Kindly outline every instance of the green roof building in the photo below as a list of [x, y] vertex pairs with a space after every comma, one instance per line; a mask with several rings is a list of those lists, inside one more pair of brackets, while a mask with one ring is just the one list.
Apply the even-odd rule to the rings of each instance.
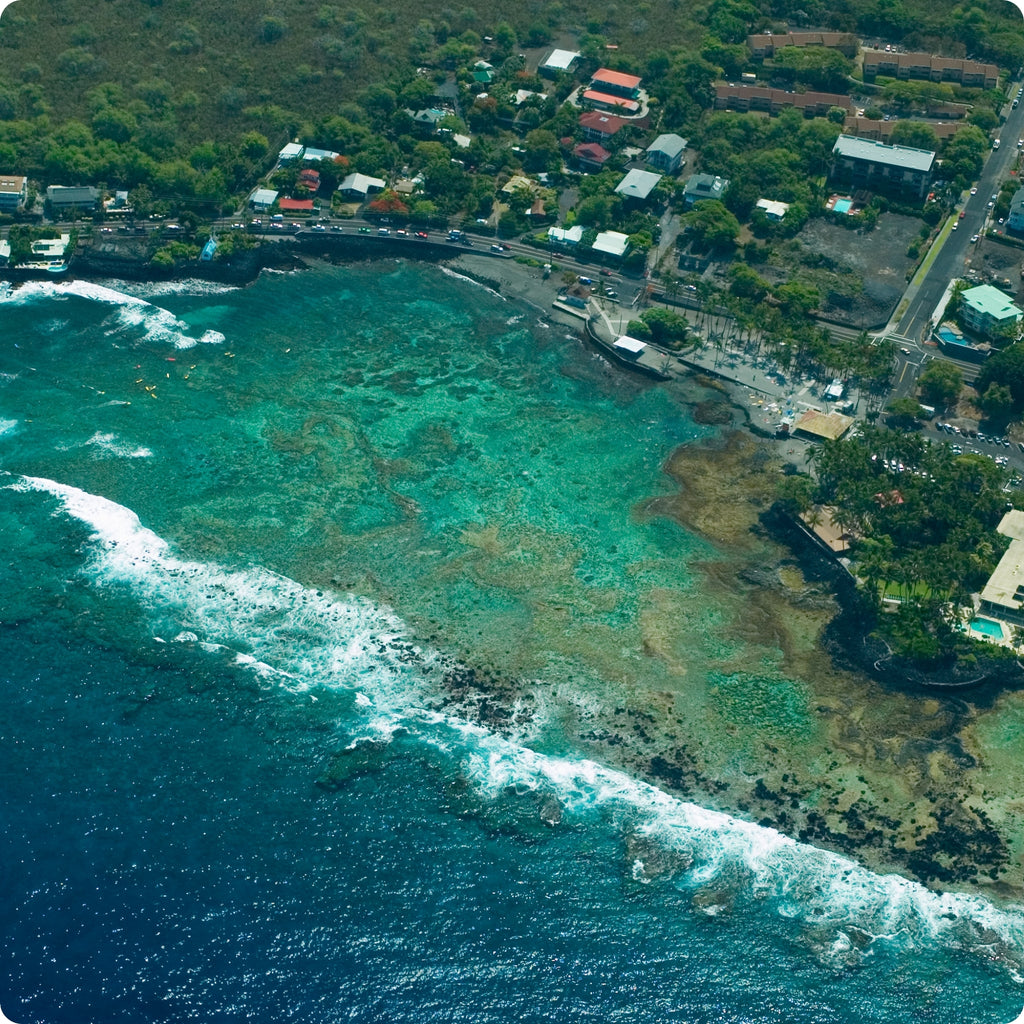
[[1017, 323], [1024, 315], [1024, 311], [1015, 305], [1005, 293], [990, 285], [981, 285], [966, 290], [960, 294], [960, 313], [965, 325], [970, 329], [984, 335], [989, 335], [1008, 325]]

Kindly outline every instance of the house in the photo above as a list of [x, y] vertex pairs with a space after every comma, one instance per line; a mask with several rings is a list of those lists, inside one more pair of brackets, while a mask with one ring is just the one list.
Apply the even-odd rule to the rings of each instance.
[[31, 258], [24, 266], [56, 272], [66, 270], [68, 265], [67, 253], [71, 243], [71, 234], [64, 233], [55, 238], [38, 239], [31, 244]]
[[553, 226], [548, 228], [548, 240], [550, 244], [567, 247], [573, 247], [579, 244], [584, 232], [583, 225], [576, 225], [567, 229]]
[[289, 163], [302, 158], [304, 147], [300, 144], [293, 142], [284, 146], [279, 152], [278, 159], [280, 163]]
[[930, 182], [935, 159], [935, 152], [902, 146], [886, 145], [880, 142], [843, 135], [836, 139], [833, 149], [833, 160], [830, 176], [849, 182], [855, 188], [867, 188], [923, 198]]
[[296, 213], [309, 214], [313, 212], [314, 208], [314, 200], [308, 199], [280, 198], [278, 205], [279, 210], [283, 213]]
[[298, 184], [312, 192], [317, 192], [320, 186], [321, 178], [320, 172], [309, 168], [301, 170], [298, 176]]
[[1010, 327], [1019, 322], [1024, 315], [1024, 311], [1015, 305], [1005, 293], [990, 285], [981, 285], [962, 291], [960, 298], [960, 315], [966, 327], [982, 335], [989, 336], [996, 332]]
[[1007, 228], [1012, 231], [1019, 232], [1024, 232], [1024, 187], [1020, 187], [1015, 193], [1011, 201], [1009, 214], [1007, 218]]
[[46, 199], [56, 213], [74, 208], [81, 211], [90, 211], [96, 208], [99, 201], [100, 195], [98, 188], [90, 186], [71, 187], [61, 186], [48, 186]]
[[19, 209], [24, 205], [27, 195], [27, 180], [25, 176], [0, 175], [0, 212], [10, 213]]
[[515, 97], [513, 103], [516, 107], [520, 106], [532, 97], [538, 97], [538, 99], [543, 100], [546, 98], [544, 93], [540, 93], [533, 90], [523, 89], [518, 89], [515, 93]]
[[385, 180], [354, 172], [346, 176], [338, 186], [338, 191], [347, 198], [357, 200], [364, 200], [369, 194], [381, 191], [387, 186]]
[[789, 208], [789, 204], [783, 202], [770, 200], [762, 198], [756, 202], [756, 207], [764, 211], [764, 215], [769, 221], [776, 222], [780, 222], [784, 217]]
[[739, 112], [764, 111], [774, 116], [789, 108], [799, 109], [806, 117], [825, 117], [832, 107], [838, 107], [853, 115], [856, 108], [849, 96], [811, 91], [798, 93], [769, 87], [745, 84], [726, 83], [715, 85], [715, 109], [731, 109]]
[[554, 49], [539, 66], [538, 72], [547, 77], [556, 77], [560, 74], [572, 72], [581, 57], [581, 53], [560, 49]]
[[687, 140], [674, 133], [666, 133], [658, 136], [646, 151], [646, 162], [667, 174], [676, 174], [684, 162], [683, 156], [687, 145]]
[[406, 112], [412, 119], [415, 124], [422, 129], [433, 131], [435, 130], [440, 120], [446, 116], [446, 111], [436, 108], [429, 108], [416, 111], [407, 109]]
[[913, 79], [937, 82], [954, 82], [965, 87], [992, 89], [998, 86], [998, 68], [994, 65], [965, 59], [938, 57], [925, 53], [897, 53], [865, 48], [863, 59], [863, 73], [865, 82], [871, 82], [879, 75], [905, 80]]
[[594, 110], [581, 115], [578, 122], [583, 130], [585, 141], [606, 144], [618, 134], [630, 122], [625, 118], [610, 113]]
[[980, 596], [980, 610], [992, 615], [999, 620], [1024, 626], [1024, 512], [1011, 508], [1004, 515], [997, 528], [997, 532], [1010, 538], [1010, 544], [991, 575]]
[[615, 188], [615, 192], [625, 199], [631, 199], [643, 202], [648, 200], [663, 176], [652, 172], [634, 169], [629, 171]]
[[5, 239], [0, 239], [0, 267], [6, 267], [9, 262], [11, 254], [11, 249], [10, 242]]
[[592, 77], [589, 88], [597, 92], [630, 100], [635, 100], [639, 98], [641, 79], [640, 77], [618, 72], [605, 68], [599, 68]]
[[595, 142], [586, 142], [578, 145], [573, 149], [573, 154], [581, 170], [588, 172], [599, 173], [612, 154], [600, 144]]
[[528, 191], [532, 194], [537, 188], [537, 183], [522, 175], [513, 175], [501, 189], [502, 193], [508, 196], [512, 195], [518, 190], [524, 190]]
[[582, 93], [581, 98], [584, 103], [592, 108], [615, 111], [630, 115], [636, 115], [640, 109], [640, 105], [638, 101], [627, 99], [623, 97], [593, 89], [588, 89]]
[[621, 259], [627, 252], [629, 244], [629, 236], [620, 232], [610, 231], [604, 231], [598, 234], [592, 246], [594, 252]]
[[692, 207], [694, 203], [703, 200], [722, 200], [729, 185], [729, 180], [713, 175], [698, 173], [690, 176], [685, 183], [683, 196], [685, 207]]
[[332, 162], [337, 159], [340, 154], [333, 151], [324, 150], [310, 147], [306, 147], [304, 151], [303, 158], [310, 161], [322, 161], [324, 160]]
[[260, 188], [253, 191], [249, 199], [249, 204], [257, 211], [264, 211], [270, 208], [277, 200], [279, 193], [270, 189]]

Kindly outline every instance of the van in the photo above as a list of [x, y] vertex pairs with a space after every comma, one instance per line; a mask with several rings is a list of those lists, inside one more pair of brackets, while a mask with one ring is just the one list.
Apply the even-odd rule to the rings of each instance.
[[499, 244], [491, 244], [490, 249], [491, 253], [501, 254], [505, 251], [503, 246]]

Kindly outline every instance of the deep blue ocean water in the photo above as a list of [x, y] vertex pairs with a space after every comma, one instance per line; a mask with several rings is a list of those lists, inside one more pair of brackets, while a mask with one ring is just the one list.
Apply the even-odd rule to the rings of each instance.
[[[561, 733], [556, 700], [532, 727], [499, 732], [444, 708], [440, 679], [450, 656], [553, 679], [603, 700], [641, 614], [644, 588], [693, 590], [692, 560], [714, 554], [673, 525], [630, 514], [637, 500], [669, 489], [658, 469], [670, 447], [704, 435], [666, 391], [620, 380], [560, 329], [430, 267], [383, 264], [266, 278], [242, 292], [188, 288], [135, 302], [120, 288], [36, 286], [0, 304], [0, 533], [6, 550], [0, 561], [0, 812], [6, 851], [0, 866], [0, 1006], [13, 1021], [365, 1021], [1006, 1022], [1019, 1013], [1021, 913], [969, 897], [943, 896], [664, 795], [611, 766], [584, 760]], [[699, 666], [701, 636], [684, 639]]]

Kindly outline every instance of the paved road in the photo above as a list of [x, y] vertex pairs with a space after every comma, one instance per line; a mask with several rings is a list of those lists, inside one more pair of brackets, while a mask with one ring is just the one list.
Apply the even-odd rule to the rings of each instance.
[[[991, 152], [977, 184], [977, 193], [969, 198], [964, 207], [966, 217], [958, 223], [958, 230], [950, 234], [923, 281], [898, 323], [896, 333], [909, 341], [918, 342], [924, 339], [932, 315], [951, 279], [962, 275], [965, 259], [972, 247], [970, 238], [984, 228], [991, 194], [998, 192], [1000, 184], [1009, 176], [1009, 172], [1018, 155], [1017, 139], [1024, 136], [1024, 102], [1016, 110], [1010, 109], [999, 136], [1002, 141], [999, 149]], [[1012, 84], [1009, 89], [1011, 95], [1015, 94], [1016, 86]]]

